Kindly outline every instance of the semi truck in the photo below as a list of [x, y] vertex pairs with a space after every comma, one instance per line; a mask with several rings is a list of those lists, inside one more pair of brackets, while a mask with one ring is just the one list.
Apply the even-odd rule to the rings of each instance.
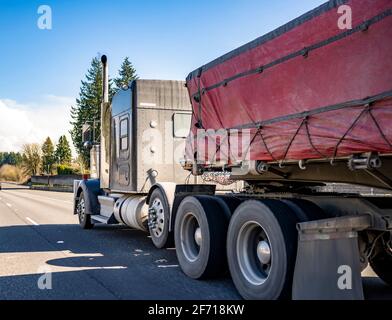
[[[229, 273], [238, 292], [246, 299], [364, 299], [361, 272], [370, 265], [378, 276], [392, 286], [392, 37], [392, 3], [388, 0], [331, 0], [279, 28], [191, 72], [185, 81], [136, 80], [121, 88], [109, 102], [107, 57], [102, 55], [103, 75], [103, 97], [99, 145], [92, 149], [98, 177], [74, 182], [74, 214], [78, 215], [81, 228], [89, 229], [98, 224], [121, 224], [150, 233], [153, 244], [158, 248], [175, 247], [180, 267], [185, 274], [194, 279], [208, 279]], [[352, 27], [345, 29], [338, 23], [343, 5], [352, 12]], [[362, 194], [355, 186], [377, 189], [378, 193]], [[330, 188], [343, 183], [345, 188]]]

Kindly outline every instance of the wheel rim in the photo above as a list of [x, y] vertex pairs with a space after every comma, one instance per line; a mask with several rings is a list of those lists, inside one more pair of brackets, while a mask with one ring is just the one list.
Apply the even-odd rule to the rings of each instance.
[[161, 237], [164, 231], [165, 222], [164, 209], [162, 201], [159, 199], [155, 199], [152, 204], [149, 211], [150, 215], [150, 230], [153, 235], [158, 238]]
[[258, 222], [251, 221], [242, 226], [238, 234], [236, 248], [239, 266], [242, 273], [246, 280], [252, 284], [257, 286], [263, 284], [269, 277], [272, 265], [272, 251], [269, 239], [267, 233]]
[[82, 197], [79, 201], [77, 208], [77, 211], [79, 219], [80, 222], [84, 222], [85, 218], [85, 202], [83, 198]]
[[202, 243], [202, 235], [199, 223], [195, 215], [191, 213], [187, 213], [184, 217], [181, 223], [180, 228], [181, 232], [180, 230], [181, 247], [185, 257], [188, 261], [193, 262], [197, 260], [199, 256]]

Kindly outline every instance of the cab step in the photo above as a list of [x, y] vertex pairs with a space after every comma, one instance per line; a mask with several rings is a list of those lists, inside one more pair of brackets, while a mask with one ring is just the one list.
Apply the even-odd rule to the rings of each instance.
[[119, 223], [115, 220], [114, 216], [108, 217], [101, 215], [91, 215], [91, 220], [92, 218], [93, 222], [98, 223], [110, 225], [118, 224]]
[[109, 218], [113, 215], [115, 203], [118, 199], [118, 198], [120, 198], [115, 195], [111, 196], [98, 196], [98, 201], [100, 205], [100, 215], [105, 217]]

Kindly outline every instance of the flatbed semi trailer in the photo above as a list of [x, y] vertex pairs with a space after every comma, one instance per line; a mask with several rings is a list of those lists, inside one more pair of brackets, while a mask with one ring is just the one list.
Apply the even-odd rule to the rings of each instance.
[[[98, 178], [74, 182], [74, 213], [78, 215], [81, 227], [88, 229], [97, 224], [121, 224], [150, 233], [153, 244], [159, 249], [175, 245], [179, 264], [184, 273], [194, 279], [213, 278], [229, 272], [238, 291], [245, 299], [363, 299], [361, 273], [369, 264], [381, 279], [392, 286], [392, 87], [392, 39], [392, 6], [389, 0], [332, 0], [268, 34], [201, 67], [189, 74], [186, 81], [136, 80], [117, 92], [110, 103], [108, 95], [108, 64], [106, 56], [102, 56], [103, 72], [103, 101], [101, 109], [101, 130], [98, 156]], [[351, 192], [326, 192], [324, 187], [329, 183], [342, 183], [383, 189], [383, 193], [372, 196]], [[338, 22], [340, 5], [349, 6], [353, 12], [352, 30], [341, 30]]]

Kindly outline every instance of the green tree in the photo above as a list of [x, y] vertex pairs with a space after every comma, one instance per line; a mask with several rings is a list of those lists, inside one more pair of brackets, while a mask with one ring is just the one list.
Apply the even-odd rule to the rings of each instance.
[[71, 163], [72, 159], [72, 154], [70, 146], [68, 141], [65, 135], [64, 135], [59, 138], [59, 141], [56, 147], [55, 156], [56, 160], [58, 164], [65, 164], [69, 165]]
[[0, 155], [0, 166], [6, 164], [17, 166], [21, 164], [22, 162], [22, 156], [20, 153], [14, 152], [1, 152]]
[[[72, 128], [70, 132], [77, 153], [81, 156], [87, 166], [90, 158], [89, 150], [83, 147], [82, 128], [84, 124], [89, 124], [91, 125], [96, 124], [93, 129], [94, 131], [95, 142], [99, 143], [100, 131], [100, 111], [102, 100], [102, 66], [98, 57], [91, 60], [91, 65], [87, 72], [85, 80], [81, 81], [81, 85], [78, 99], [76, 99], [76, 106], [71, 107]], [[114, 92], [111, 81], [109, 81], [109, 88], [110, 98], [113, 96]]]
[[45, 141], [41, 148], [42, 154], [42, 171], [48, 174], [52, 173], [53, 166], [56, 161], [55, 154], [54, 146], [49, 136]]
[[138, 79], [137, 75], [136, 70], [133, 65], [129, 60], [129, 57], [126, 57], [123, 62], [120, 68], [119, 73], [119, 77], [115, 78], [114, 81], [117, 90], [121, 88], [125, 85], [128, 85], [130, 81]]
[[41, 166], [41, 149], [39, 145], [40, 144], [25, 144], [22, 148], [22, 157], [23, 161], [22, 164], [25, 170], [26, 174], [31, 175], [35, 175], [39, 174]]

